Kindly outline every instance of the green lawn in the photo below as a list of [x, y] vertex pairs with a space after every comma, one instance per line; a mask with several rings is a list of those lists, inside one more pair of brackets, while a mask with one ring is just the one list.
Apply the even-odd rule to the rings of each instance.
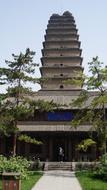
[[93, 177], [92, 173], [88, 172], [79, 171], [81, 172], [77, 172], [76, 175], [83, 189], [84, 190], [107, 190], [107, 182], [105, 181], [101, 181], [103, 180], [93, 178]]
[[2, 190], [2, 184], [1, 175], [0, 178], [0, 190]]
[[39, 179], [42, 175], [42, 173], [38, 172], [31, 172], [29, 176], [29, 179], [25, 180], [22, 180], [21, 186], [22, 185], [21, 187], [23, 188], [20, 190], [31, 190], [31, 189], [34, 185]]
[[[39, 179], [42, 175], [42, 173], [38, 172], [30, 172], [29, 177], [27, 180], [22, 180], [21, 185], [21, 190], [31, 190], [31, 189], [34, 185]], [[0, 190], [2, 190], [2, 181], [0, 177]]]

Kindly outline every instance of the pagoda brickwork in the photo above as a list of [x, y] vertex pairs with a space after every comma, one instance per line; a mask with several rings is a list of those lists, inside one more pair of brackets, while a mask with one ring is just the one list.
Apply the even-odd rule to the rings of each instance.
[[45, 38], [45, 40], [43, 43], [42, 56], [41, 60], [42, 64], [41, 71], [41, 75], [44, 82], [42, 84], [42, 90], [62, 90], [80, 90], [81, 86], [73, 84], [72, 82], [67, 82], [69, 78], [69, 80], [73, 81], [72, 79], [80, 78], [82, 71], [83, 73], [82, 63], [82, 59], [81, 54], [82, 50], [80, 48], [80, 44], [79, 37], [74, 18], [71, 13], [67, 12], [65, 12], [62, 16], [55, 14], [51, 16], [47, 26]]

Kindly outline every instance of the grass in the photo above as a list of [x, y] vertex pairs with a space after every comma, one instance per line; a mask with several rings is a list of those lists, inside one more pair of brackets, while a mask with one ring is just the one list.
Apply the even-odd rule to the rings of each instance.
[[77, 172], [76, 175], [80, 183], [83, 190], [107, 190], [107, 181], [102, 181], [104, 180], [94, 178], [92, 172], [84, 171], [85, 172], [81, 171], [79, 172]]
[[0, 175], [0, 190], [2, 190], [2, 177]]
[[[40, 178], [42, 175], [42, 173], [38, 172], [29, 172], [29, 178], [26, 180], [22, 180], [21, 183], [21, 190], [31, 190], [31, 189]], [[2, 180], [0, 176], [0, 190], [2, 190]]]
[[42, 175], [42, 173], [38, 172], [30, 172], [29, 175], [29, 179], [25, 180], [22, 180], [21, 187], [22, 187], [21, 190], [31, 190], [31, 189], [40, 178]]

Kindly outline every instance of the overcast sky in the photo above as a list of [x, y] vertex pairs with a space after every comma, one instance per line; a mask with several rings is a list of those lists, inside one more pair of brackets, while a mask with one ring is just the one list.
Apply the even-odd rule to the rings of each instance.
[[[85, 68], [85, 72], [87, 72], [87, 62], [91, 61], [92, 57], [99, 56], [100, 60], [107, 64], [107, 0], [49, 0], [0, 0], [0, 25], [1, 23], [0, 32], [0, 66], [4, 66], [4, 60], [6, 59], [10, 60], [12, 52], [18, 54], [21, 50], [24, 52], [27, 47], [36, 52], [35, 61], [40, 64], [41, 51], [42, 47], [42, 43], [44, 40], [45, 29], [46, 29], [49, 18], [53, 13], [63, 14], [64, 11], [70, 11], [73, 15], [75, 19], [79, 32], [81, 44], [83, 51], [82, 55], [84, 59], [83, 61], [83, 65]], [[39, 76], [39, 72], [37, 70], [37, 76]]]

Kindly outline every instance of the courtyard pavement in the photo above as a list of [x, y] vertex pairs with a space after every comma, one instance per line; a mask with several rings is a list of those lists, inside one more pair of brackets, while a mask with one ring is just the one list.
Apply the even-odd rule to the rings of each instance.
[[53, 171], [46, 171], [44, 174], [37, 183], [32, 189], [33, 190], [82, 190], [82, 188], [81, 188], [79, 183], [76, 177], [75, 176], [74, 172], [66, 171], [60, 171], [62, 170], [58, 171], [59, 170], [55, 171], [57, 170]]

